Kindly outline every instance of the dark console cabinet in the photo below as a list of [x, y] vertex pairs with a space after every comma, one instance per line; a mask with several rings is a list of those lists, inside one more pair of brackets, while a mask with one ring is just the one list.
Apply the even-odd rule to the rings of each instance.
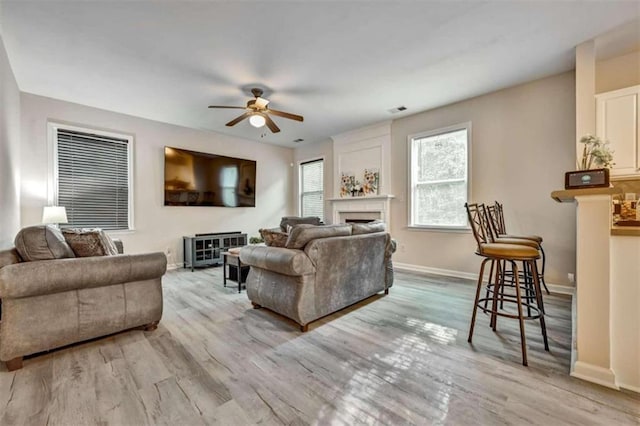
[[197, 234], [194, 236], [183, 236], [184, 260], [184, 268], [190, 267], [192, 271], [197, 267], [202, 267], [223, 264], [223, 257], [222, 253], [231, 248], [245, 246], [247, 243], [247, 235], [239, 232], [226, 232], [228, 233]]

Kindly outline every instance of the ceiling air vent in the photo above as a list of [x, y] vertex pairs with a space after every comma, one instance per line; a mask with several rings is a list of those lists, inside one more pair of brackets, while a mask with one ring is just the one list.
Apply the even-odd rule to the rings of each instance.
[[388, 110], [391, 114], [393, 114], [407, 110], [407, 107], [403, 106], [399, 106]]

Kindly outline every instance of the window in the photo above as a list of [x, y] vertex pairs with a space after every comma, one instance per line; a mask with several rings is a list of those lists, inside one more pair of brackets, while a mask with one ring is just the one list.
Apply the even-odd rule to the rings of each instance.
[[58, 206], [65, 206], [69, 223], [61, 226], [70, 227], [101, 228], [105, 230], [127, 230], [132, 228], [131, 213], [131, 202], [132, 198], [130, 161], [131, 161], [132, 138], [128, 136], [110, 134], [58, 125], [50, 125], [54, 149], [54, 200]]
[[311, 161], [300, 163], [300, 208], [301, 216], [316, 216], [324, 219], [323, 175], [323, 159], [320, 159]]
[[468, 198], [469, 188], [468, 182], [469, 170], [469, 146], [471, 123], [467, 123], [424, 133], [409, 137], [410, 194], [409, 199], [409, 225], [415, 227], [441, 228], [448, 229], [468, 229], [467, 218], [464, 205]]

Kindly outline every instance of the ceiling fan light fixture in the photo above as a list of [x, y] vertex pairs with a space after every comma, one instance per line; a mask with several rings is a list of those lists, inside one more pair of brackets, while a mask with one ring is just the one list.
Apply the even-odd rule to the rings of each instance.
[[263, 127], [266, 123], [265, 117], [260, 114], [254, 114], [249, 117], [249, 121], [252, 126], [258, 128]]

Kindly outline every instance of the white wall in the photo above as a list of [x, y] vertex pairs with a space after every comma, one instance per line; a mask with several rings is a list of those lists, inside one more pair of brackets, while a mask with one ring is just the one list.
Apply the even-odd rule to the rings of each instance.
[[20, 93], [6, 54], [3, 42], [0, 35], [0, 249], [11, 247], [16, 234], [20, 228], [20, 111]]
[[[122, 239], [127, 253], [171, 250], [170, 263], [182, 262], [182, 236], [197, 233], [231, 231], [240, 231], [256, 236], [259, 228], [279, 223], [281, 216], [294, 213], [291, 195], [293, 190], [291, 165], [294, 150], [232, 137], [212, 132], [191, 129], [111, 112], [81, 105], [23, 93], [22, 98], [22, 155], [21, 216], [23, 226], [40, 223], [42, 208], [47, 202], [47, 184], [49, 175], [47, 121], [53, 121], [134, 135], [134, 197], [135, 231], [115, 235]], [[257, 160], [256, 208], [194, 207], [164, 206], [164, 146], [168, 146]]]
[[[325, 204], [324, 202], [325, 221], [330, 221], [331, 217], [331, 212], [329, 203], [327, 199], [333, 197], [333, 178], [334, 174], [333, 163], [333, 142], [329, 139], [321, 142], [307, 144], [297, 147], [294, 153], [293, 188], [294, 188], [292, 201], [294, 208], [293, 210], [296, 215], [300, 215], [299, 184], [300, 180], [299, 173], [299, 163], [307, 161], [322, 158], [324, 159], [324, 183], [324, 194]], [[273, 225], [274, 226], [278, 225], [279, 221]]]
[[392, 231], [399, 244], [399, 250], [394, 256], [394, 261], [406, 264], [477, 274], [480, 260], [474, 255], [475, 243], [472, 234], [407, 229], [407, 135], [472, 121], [472, 152], [471, 201], [490, 203], [497, 199], [504, 204], [508, 232], [514, 234], [537, 234], [543, 236], [548, 261], [546, 275], [547, 282], [569, 285], [567, 274], [575, 272], [575, 209], [574, 205], [558, 204], [550, 198], [550, 193], [564, 186], [564, 173], [575, 168], [575, 81], [573, 72], [568, 72], [396, 120], [392, 124], [392, 192], [396, 197], [392, 202]]
[[640, 304], [640, 237], [628, 236], [611, 236], [611, 291], [611, 307], [610, 311], [611, 325], [611, 362], [616, 378], [617, 385], [640, 393], [640, 312], [638, 308]]
[[596, 93], [601, 93], [632, 86], [640, 84], [640, 51], [636, 51], [627, 54], [596, 62], [596, 74], [595, 89]]

